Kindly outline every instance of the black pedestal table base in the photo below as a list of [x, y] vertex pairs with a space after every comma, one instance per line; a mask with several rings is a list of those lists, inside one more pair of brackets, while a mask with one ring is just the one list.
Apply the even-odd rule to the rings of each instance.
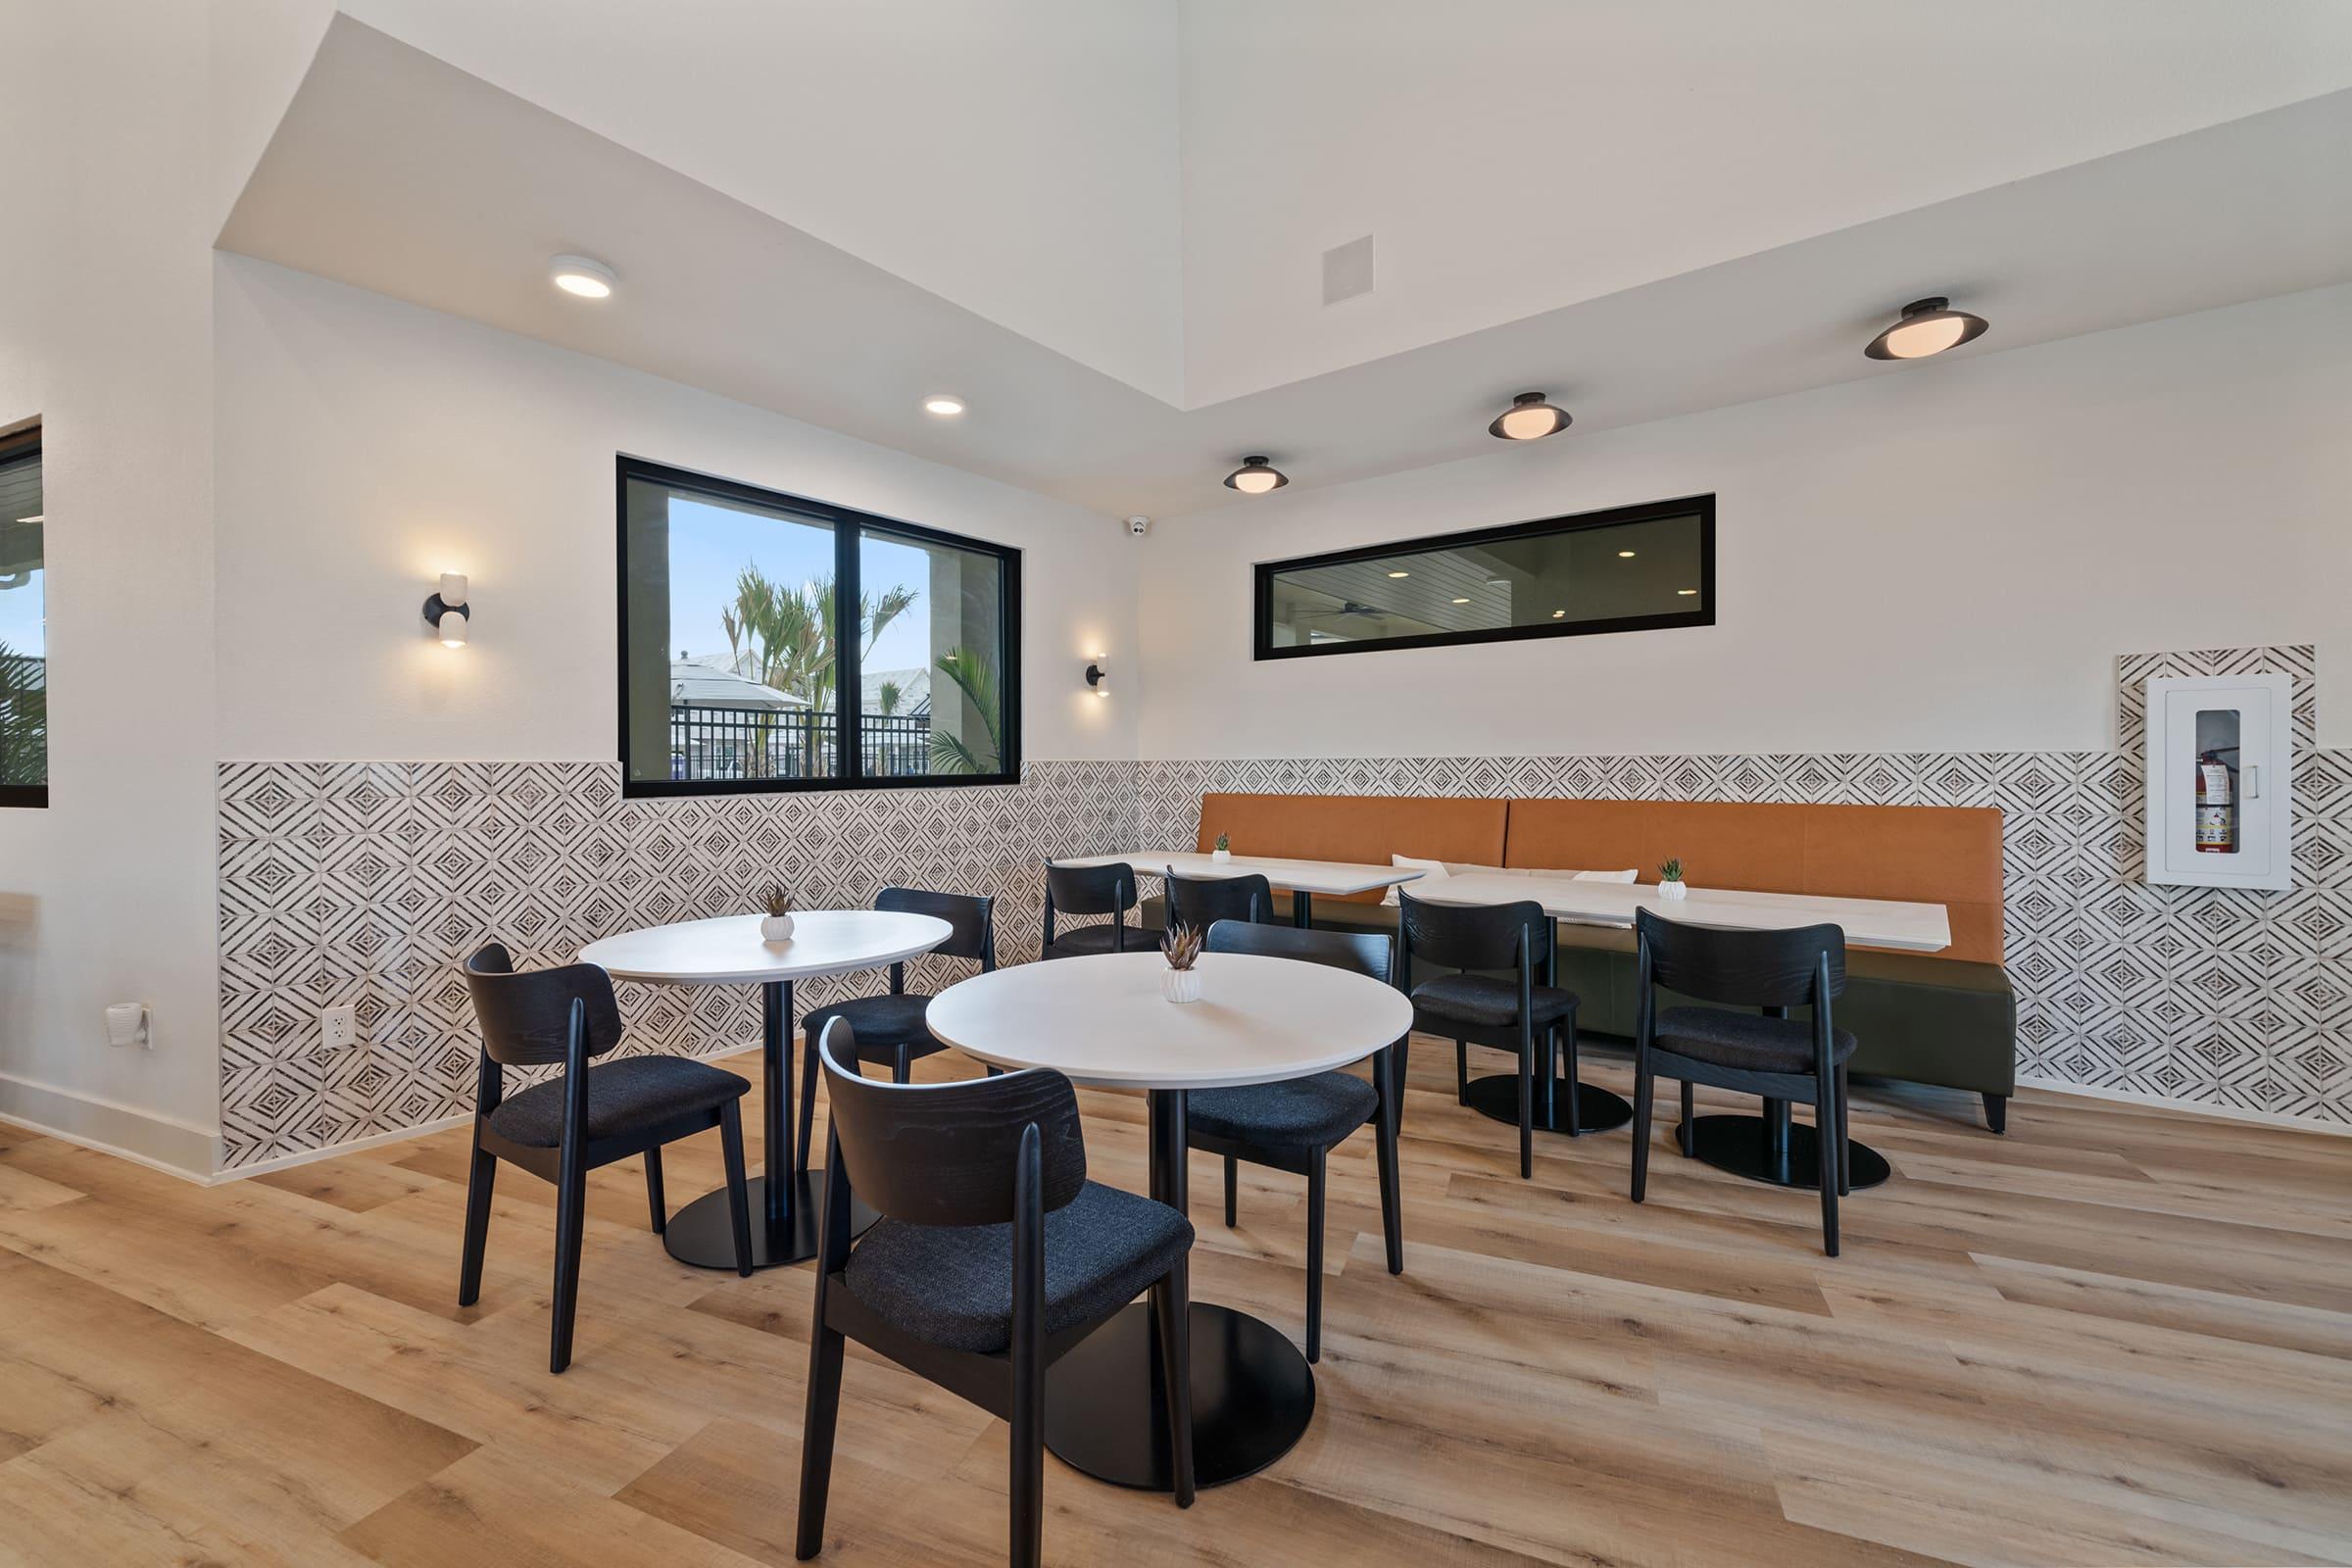
[[[1819, 1136], [1811, 1125], [1794, 1122], [1787, 1127], [1786, 1159], [1775, 1157], [1771, 1122], [1761, 1115], [1712, 1114], [1692, 1118], [1692, 1155], [1714, 1167], [1758, 1182], [1809, 1191], [1819, 1190]], [[1860, 1190], [1882, 1184], [1891, 1173], [1885, 1157], [1859, 1141], [1848, 1140], [1848, 1190]]]
[[[766, 1176], [753, 1175], [748, 1183], [752, 1213], [753, 1267], [759, 1269], [799, 1263], [817, 1255], [826, 1183], [822, 1173], [788, 1173], [794, 1189], [785, 1199], [785, 1219], [772, 1230], [763, 1223]], [[669, 1217], [663, 1233], [664, 1248], [674, 1259], [692, 1266], [732, 1271], [736, 1264], [728, 1197], [723, 1188], [698, 1198]], [[855, 1199], [852, 1207], [853, 1233], [862, 1233], [878, 1216]]]
[[[1465, 1103], [1488, 1117], [1515, 1127], [1519, 1124], [1519, 1079], [1514, 1073], [1477, 1077], [1470, 1082]], [[1580, 1082], [1576, 1096], [1580, 1134], [1607, 1132], [1626, 1125], [1634, 1116], [1629, 1101], [1603, 1088]], [[1535, 1082], [1532, 1125], [1535, 1130], [1570, 1135], [1569, 1102], [1565, 1082], [1555, 1082], [1547, 1108], [1544, 1082], [1540, 1076]]]
[[[1313, 1375], [1301, 1352], [1285, 1335], [1260, 1319], [1221, 1306], [1195, 1302], [1189, 1312], [1196, 1485], [1203, 1489], [1250, 1476], [1287, 1454], [1308, 1428], [1316, 1402]], [[1047, 1381], [1046, 1442], [1050, 1452], [1083, 1473], [1113, 1485], [1165, 1492], [1173, 1489], [1166, 1409], [1160, 1383], [1156, 1326], [1149, 1304], [1138, 1302], [1102, 1327], [1050, 1370]]]

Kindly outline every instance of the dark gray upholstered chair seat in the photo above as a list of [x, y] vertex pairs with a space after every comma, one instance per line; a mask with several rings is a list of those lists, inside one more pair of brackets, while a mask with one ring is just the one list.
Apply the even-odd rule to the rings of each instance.
[[[1815, 1065], [1814, 1024], [1808, 1019], [1785, 1018], [1700, 1006], [1674, 1006], [1657, 1014], [1654, 1040], [1659, 1050], [1740, 1071], [1811, 1073]], [[1858, 1047], [1856, 1035], [1833, 1024], [1832, 1037], [1833, 1065], [1844, 1063]]]
[[[731, 1072], [684, 1057], [656, 1055], [619, 1058], [587, 1067], [587, 1139], [594, 1141], [628, 1133], [700, 1111], [710, 1111], [748, 1093], [749, 1081]], [[515, 1144], [535, 1148], [558, 1148], [562, 1142], [564, 1110], [563, 1082], [560, 1078], [537, 1084], [504, 1101], [486, 1118], [492, 1130]]]
[[[922, 1226], [886, 1218], [875, 1223], [852, 1252], [842, 1278], [857, 1299], [893, 1326], [930, 1344], [982, 1354], [1004, 1350], [1011, 1341], [1012, 1241], [1010, 1224], [947, 1227]], [[1044, 1335], [1051, 1336], [1122, 1306], [1165, 1275], [1193, 1243], [1192, 1223], [1171, 1207], [1118, 1189], [1087, 1181], [1073, 1200], [1044, 1216]]]
[[1205, 1136], [1280, 1148], [1314, 1149], [1339, 1143], [1370, 1120], [1378, 1104], [1378, 1094], [1370, 1082], [1344, 1072], [1333, 1071], [1277, 1083], [1193, 1092], [1188, 1097], [1187, 1116], [1191, 1132]]
[[854, 1032], [861, 1057], [873, 1058], [873, 1048], [891, 1048], [903, 1044], [935, 1045], [923, 1022], [930, 996], [915, 994], [885, 994], [854, 999], [808, 1011], [801, 1020], [808, 1040], [821, 1039], [825, 1025], [835, 1016], [846, 1020]]
[[[1438, 1019], [1456, 1021], [1478, 1027], [1499, 1028], [1517, 1023], [1520, 994], [1517, 981], [1474, 973], [1455, 973], [1415, 985], [1410, 997], [1417, 1010]], [[1533, 989], [1533, 1025], [1538, 1028], [1574, 1012], [1580, 1001], [1574, 992], [1537, 984]]]
[[[1106, 922], [1067, 929], [1058, 934], [1050, 951], [1052, 956], [1091, 956], [1121, 951], [1114, 946], [1114, 926]], [[1129, 924], [1126, 929], [1125, 952], [1151, 952], [1156, 950], [1162, 938], [1162, 931]]]

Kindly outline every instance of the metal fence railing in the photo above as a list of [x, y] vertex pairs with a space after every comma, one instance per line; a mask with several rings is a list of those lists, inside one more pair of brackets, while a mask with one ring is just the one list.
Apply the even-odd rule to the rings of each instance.
[[[837, 771], [836, 713], [830, 710], [743, 708], [679, 704], [670, 709], [670, 776], [675, 781], [731, 780], [830, 776]], [[929, 774], [931, 723], [929, 714], [859, 714], [860, 760], [866, 777]]]

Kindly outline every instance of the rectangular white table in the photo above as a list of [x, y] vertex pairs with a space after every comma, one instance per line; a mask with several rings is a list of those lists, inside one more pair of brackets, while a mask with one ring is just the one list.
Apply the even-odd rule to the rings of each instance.
[[1640, 907], [1687, 924], [1735, 929], [1783, 929], [1824, 923], [1840, 925], [1849, 944], [1925, 953], [1947, 949], [1951, 940], [1948, 912], [1943, 905], [1808, 895], [1691, 888], [1682, 901], [1663, 900], [1654, 885], [1582, 881], [1567, 877], [1473, 873], [1432, 880], [1413, 890], [1414, 897], [1430, 903], [1470, 906], [1498, 905], [1533, 900], [1555, 919], [1580, 924], [1630, 927]]
[[1306, 928], [1311, 922], [1311, 899], [1314, 894], [1348, 895], [1389, 888], [1421, 878], [1421, 870], [1392, 865], [1236, 856], [1220, 861], [1208, 853], [1182, 851], [1137, 851], [1106, 855], [1056, 858], [1054, 864], [1066, 867], [1092, 867], [1127, 862], [1141, 875], [1158, 875], [1170, 869], [1182, 877], [1224, 878], [1252, 874], [1264, 874], [1270, 887], [1293, 893], [1294, 925]]

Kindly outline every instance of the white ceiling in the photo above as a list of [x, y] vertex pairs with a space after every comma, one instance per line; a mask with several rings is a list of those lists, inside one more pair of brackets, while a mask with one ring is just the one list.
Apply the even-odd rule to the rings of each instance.
[[[1613, 7], [1466, 5], [1463, 12], [1545, 19], [1515, 55], [1557, 59], [1563, 96], [1613, 122], [1570, 135], [1517, 117], [1546, 74], [1466, 47], [1418, 50], [1446, 91], [1406, 91], [1366, 64], [1425, 10], [1381, 0], [1359, 39], [1319, 0], [1253, 5], [1313, 122], [1278, 137], [1263, 74], [1204, 102], [1202, 40], [1244, 20], [1217, 0], [1186, 8], [1184, 258], [1190, 410], [1152, 351], [1168, 280], [1119, 276], [1136, 235], [1071, 248], [1059, 228], [989, 200], [935, 210], [938, 254], [1029, 259], [1022, 299], [989, 314], [968, 274], [932, 283], [782, 219], [792, 180], [747, 200], [686, 168], [728, 139], [672, 134], [659, 159], [348, 19], [335, 21], [220, 236], [222, 246], [607, 358], [1100, 510], [1173, 515], [1234, 499], [1216, 480], [1243, 452], [1269, 451], [1299, 485], [1335, 482], [1492, 451], [1483, 424], [1519, 388], [1550, 389], [1592, 430], [1867, 375], [1934, 373], [1863, 361], [1859, 346], [1909, 297], [1946, 291], [1995, 323], [1969, 356], [2352, 277], [2352, 93], [2338, 93], [2097, 157], [2107, 144], [2307, 95], [2314, 82], [2352, 78], [2352, 54], [2306, 6], [2279, 4], [2261, 39], [2232, 48], [2212, 19], [2245, 11], [2136, 0], [2124, 10], [2167, 24], [2092, 61], [2085, 14], [2123, 11], [2082, 0], [2041, 35], [2019, 7], [1988, 8], [1961, 58], [1980, 73], [1964, 93], [1943, 65], [1922, 74], [1935, 113], [1897, 113], [1883, 90], [1839, 93], [1835, 81], [1888, 70], [1886, 29], [1824, 37], [1848, 0], [1807, 0], [1788, 90], [1760, 98], [1746, 74], [1788, 63], [1728, 21], [1701, 44]], [[1348, 200], [1324, 192], [1392, 194], [1375, 295], [1320, 307], [1313, 251], [1358, 233]], [[1075, 216], [1132, 227], [1144, 204], [1099, 205], [1094, 189], [1159, 144], [1147, 135], [1102, 166], [1054, 168]], [[545, 258], [571, 249], [605, 258], [624, 279], [613, 301], [584, 307], [546, 286]], [[633, 114], [646, 127], [733, 125], [743, 104], [703, 112], [659, 71]], [[887, 160], [805, 141], [788, 149], [797, 165], [855, 162], [876, 211], [905, 201]], [[1461, 170], [1499, 134], [1535, 136], [1538, 175], [1497, 182]], [[1583, 61], [1597, 51], [1673, 112], [1635, 117]], [[1031, 100], [1079, 65], [1052, 57], [1002, 90]], [[946, 388], [971, 401], [962, 421], [925, 416], [919, 398]], [[1448, 112], [1485, 81], [1497, 114], [1483, 125]], [[1275, 177], [1229, 202], [1238, 184], [1244, 143]], [[1209, 208], [1247, 220], [1213, 243], [1196, 233]], [[936, 191], [954, 161], [908, 171], [904, 190]], [[1296, 24], [1320, 13], [1333, 47], [1318, 58]], [[842, 62], [844, 79], [890, 63], [877, 45]], [[904, 214], [868, 250], [906, 251]], [[1058, 122], [1030, 103], [1017, 118], [1033, 136]], [[447, 0], [368, 0], [440, 17]], [[975, 188], [1004, 188], [1004, 171], [971, 169]], [[618, 0], [596, 0], [579, 24], [601, 25]], [[1993, 71], [2002, 44], [2035, 69]], [[1067, 293], [1079, 310], [1055, 322], [1048, 306]], [[1258, 129], [1231, 141], [1220, 115]], [[1392, 120], [1414, 134], [1359, 135]], [[1257, 246], [1282, 224], [1298, 241]]]

